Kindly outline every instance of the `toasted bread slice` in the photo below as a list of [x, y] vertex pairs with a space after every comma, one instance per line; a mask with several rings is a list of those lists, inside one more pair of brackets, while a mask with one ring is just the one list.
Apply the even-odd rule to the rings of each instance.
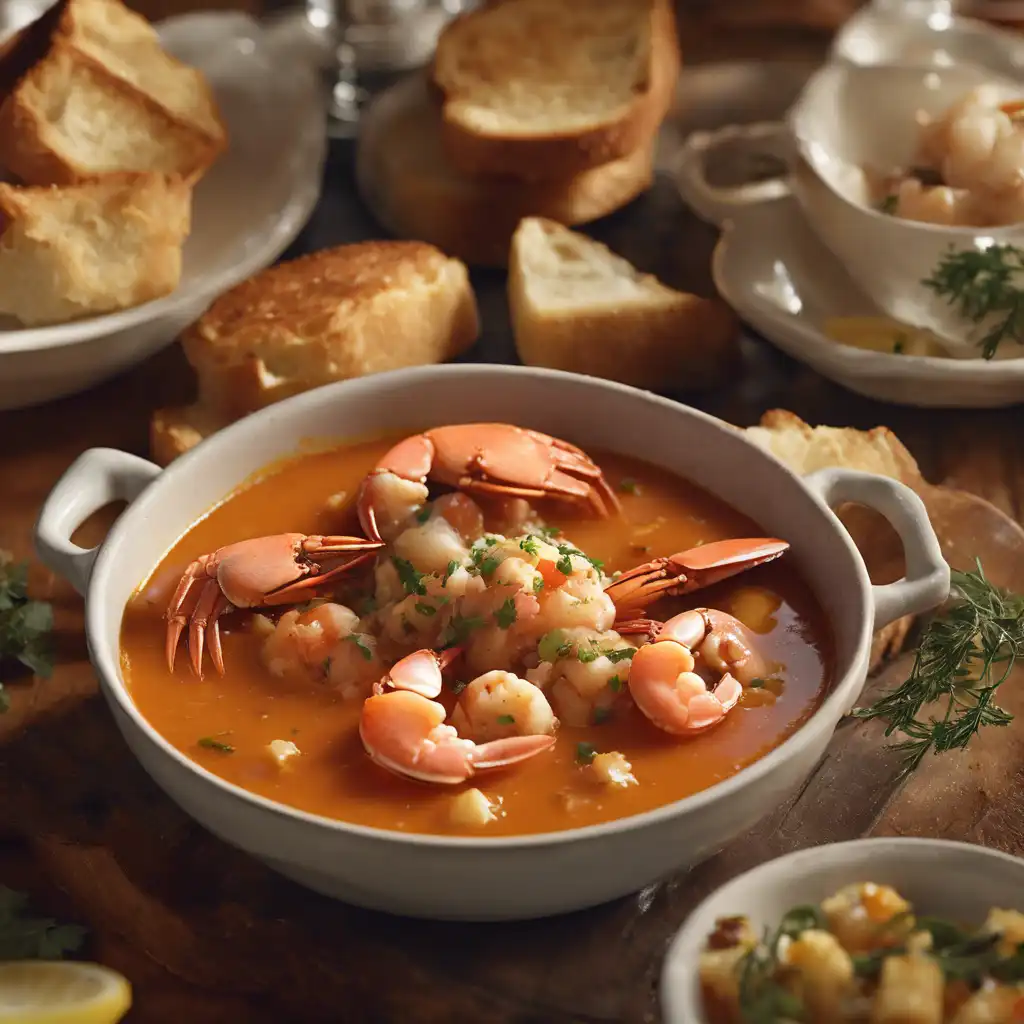
[[164, 53], [150, 24], [115, 0], [61, 0], [55, 26], [46, 34], [55, 16], [49, 13], [24, 31], [22, 37], [0, 61], [0, 89], [9, 82], [0, 110], [0, 165], [28, 184], [68, 184], [119, 171], [150, 171], [178, 175], [194, 183], [226, 147], [226, 133], [204, 76]]
[[724, 382], [738, 355], [738, 321], [724, 303], [677, 291], [644, 274], [602, 244], [550, 221], [533, 218], [522, 221], [513, 239], [509, 271], [509, 301], [516, 346], [522, 363], [583, 373], [655, 390], [704, 388]]
[[212, 430], [285, 397], [335, 381], [398, 368], [442, 362], [466, 351], [478, 337], [479, 325], [477, 306], [465, 265], [424, 242], [365, 242], [326, 250], [273, 266], [226, 293], [181, 337], [184, 350], [199, 379], [199, 402], [186, 410], [161, 410], [152, 422], [154, 454], [184, 450]]
[[54, 323], [132, 307], [171, 293], [180, 281], [182, 245], [191, 227], [191, 189], [181, 179], [152, 174], [118, 174], [96, 181], [63, 188], [18, 187], [0, 183], [0, 313], [11, 315], [27, 325]]
[[570, 225], [586, 223], [606, 215], [623, 206], [649, 187], [652, 179], [653, 152], [650, 144], [640, 147], [623, 158], [560, 181], [531, 182], [506, 176], [470, 177], [453, 168], [441, 144], [440, 105], [422, 76], [409, 76], [398, 83], [377, 99], [361, 123], [357, 163], [357, 183], [365, 202], [392, 236], [423, 240], [473, 265], [506, 267], [511, 239], [521, 219], [535, 215]]
[[[914, 458], [894, 433], [884, 426], [865, 431], [827, 426], [811, 426], [790, 411], [770, 409], [762, 418], [759, 425], [745, 430], [749, 438], [773, 454], [798, 475], [806, 475], [821, 469], [837, 467], [886, 476], [897, 480], [918, 491], [926, 491], [928, 487]], [[899, 578], [904, 572], [902, 543], [895, 531], [877, 513], [857, 505], [845, 505], [836, 510], [864, 558], [874, 583], [887, 583]], [[876, 667], [902, 650], [914, 621], [914, 616], [906, 616], [887, 625], [875, 633], [870, 664]]]
[[623, 157], [652, 141], [671, 104], [681, 66], [673, 9], [669, 0], [505, 0], [483, 6], [453, 21], [439, 38], [431, 78], [443, 96], [443, 138], [454, 166], [469, 174], [505, 174], [531, 179], [564, 178]]

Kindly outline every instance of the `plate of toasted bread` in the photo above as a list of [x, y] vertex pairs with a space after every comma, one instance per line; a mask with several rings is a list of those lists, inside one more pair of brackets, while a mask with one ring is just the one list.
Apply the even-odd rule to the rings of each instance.
[[174, 18], [154, 27], [117, 0], [60, 0], [40, 17], [0, 43], [0, 409], [22, 407], [75, 392], [116, 374], [174, 340], [217, 296], [273, 262], [299, 234], [319, 197], [326, 148], [324, 99], [315, 74], [254, 20], [237, 13], [203, 13]]

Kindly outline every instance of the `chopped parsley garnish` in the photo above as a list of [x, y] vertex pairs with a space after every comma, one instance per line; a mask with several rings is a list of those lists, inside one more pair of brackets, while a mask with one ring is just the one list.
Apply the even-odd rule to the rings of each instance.
[[406, 593], [424, 596], [427, 592], [425, 586], [422, 581], [425, 574], [418, 572], [410, 561], [393, 555], [392, 560], [398, 573], [399, 579]]
[[480, 617], [467, 617], [455, 614], [446, 626], [442, 649], [462, 645], [473, 631], [485, 626], [485, 620]]
[[365, 660], [372, 661], [373, 657], [373, 652], [360, 634], [352, 633], [347, 635], [345, 639], [355, 645]]
[[426, 523], [431, 517], [433, 511], [432, 506], [428, 504], [418, 510], [415, 515], [416, 520], [421, 524]]
[[542, 636], [538, 644], [537, 654], [541, 661], [552, 663], [570, 652], [572, 648], [571, 644], [565, 641], [563, 630], [557, 629]]
[[498, 724], [505, 725], [511, 725], [515, 723], [515, 719], [513, 715], [507, 714], [503, 714], [498, 716], [497, 720]]
[[449, 561], [444, 575], [442, 581], [442, 587], [446, 586], [447, 583], [450, 578], [460, 567], [461, 563], [457, 560], [454, 559]]
[[321, 665], [322, 673], [325, 679], [329, 678], [332, 664], [332, 659], [329, 655], [323, 661]]
[[458, 695], [465, 689], [468, 684], [468, 680], [456, 680], [451, 685], [451, 689], [454, 694]]
[[492, 556], [482, 560], [478, 566], [481, 576], [488, 576], [494, 573], [501, 563], [501, 559]]
[[764, 679], [760, 678], [754, 678], [747, 684], [749, 688], [756, 689], [763, 688], [765, 687], [765, 683]]
[[225, 754], [231, 754], [235, 752], [235, 747], [211, 737], [203, 737], [198, 740], [198, 745], [203, 748], [213, 750]]
[[438, 610], [436, 606], [422, 602], [415, 602], [414, 607], [415, 611], [421, 615], [426, 616], [434, 616]]
[[534, 594], [538, 594], [544, 587], [544, 579], [542, 575], [537, 575], [534, 580], [532, 586]]
[[570, 555], [566, 553], [561, 555], [561, 556], [556, 563], [556, 568], [565, 576], [571, 576], [573, 572], [573, 567]]
[[[573, 546], [568, 544], [561, 544], [557, 546], [559, 552], [563, 557], [576, 556], [582, 558], [591, 564], [596, 570], [600, 571], [603, 567], [604, 563], [600, 560], [592, 558], [584, 552]], [[561, 569], [561, 563], [559, 563], [559, 569], [566, 575], [571, 574], [571, 569], [567, 571]]]
[[[53, 664], [52, 630], [53, 624], [52, 608], [48, 603], [30, 600], [27, 593], [28, 564], [14, 564], [6, 552], [0, 552], [0, 665], [9, 662], [18, 662], [39, 677], [49, 677]], [[0, 683], [0, 713], [6, 712], [9, 705], [8, 697]]]
[[597, 748], [593, 744], [586, 742], [578, 742], [576, 746], [576, 761], [582, 765], [588, 765], [592, 763], [597, 753]]
[[584, 648], [577, 645], [576, 656], [580, 662], [585, 664], [594, 662], [600, 657], [602, 652], [591, 642], [590, 648]]
[[606, 657], [613, 663], [617, 663], [624, 660], [632, 659], [636, 653], [636, 648], [627, 647], [625, 648], [603, 652]]
[[513, 598], [507, 598], [498, 610], [494, 613], [494, 617], [500, 629], [507, 629], [516, 622], [517, 614]]
[[539, 531], [545, 538], [550, 539], [554, 538], [562, 534], [561, 528], [554, 526], [544, 526], [539, 529]]
[[610, 708], [604, 707], [596, 707], [594, 713], [593, 718], [594, 724], [603, 724], [609, 721], [612, 717], [612, 712]]
[[57, 960], [80, 949], [86, 933], [86, 929], [73, 925], [60, 925], [52, 919], [32, 916], [28, 912], [28, 897], [24, 894], [0, 885], [0, 961], [45, 960]]
[[899, 335], [895, 340], [892, 349], [893, 354], [901, 354], [905, 351], [906, 337], [903, 335]]
[[609, 678], [608, 685], [612, 692], [620, 692], [623, 686], [620, 676], [616, 675]]
[[894, 194], [889, 194], [882, 199], [878, 206], [879, 212], [887, 214], [893, 214], [897, 208], [898, 204], [898, 197]]
[[526, 553], [532, 556], [538, 556], [540, 548], [536, 539], [533, 535], [529, 535], [520, 541], [520, 548]]
[[624, 493], [631, 495], [640, 495], [640, 488], [638, 483], [634, 480], [630, 478], [624, 478], [620, 481], [619, 490]]

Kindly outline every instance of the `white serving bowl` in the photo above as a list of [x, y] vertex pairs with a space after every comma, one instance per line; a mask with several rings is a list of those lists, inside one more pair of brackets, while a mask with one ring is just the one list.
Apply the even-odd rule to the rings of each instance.
[[664, 1024], [706, 1024], [699, 983], [699, 956], [718, 918], [739, 915], [748, 916], [756, 932], [777, 926], [783, 915], [794, 906], [818, 903], [847, 884], [869, 881], [894, 886], [921, 914], [981, 925], [992, 906], [1024, 910], [1024, 859], [970, 844], [930, 839], [879, 838], [825, 845], [783, 856], [738, 876], [711, 894], [690, 916], [669, 946], [661, 977], [661, 998]]
[[[86, 595], [86, 629], [91, 658], [119, 728], [143, 767], [172, 798], [209, 830], [312, 889], [364, 906], [424, 918], [476, 920], [524, 919], [584, 908], [636, 891], [658, 878], [707, 857], [754, 824], [802, 783], [822, 754], [839, 720], [857, 701], [865, 680], [873, 630], [897, 618], [938, 605], [948, 593], [949, 573], [919, 497], [891, 479], [830, 469], [801, 480], [734, 428], [701, 412], [629, 387], [556, 371], [481, 365], [449, 365], [376, 375], [324, 387], [269, 407], [212, 437], [164, 471], [135, 456], [107, 449], [87, 451], [68, 469], [43, 506], [35, 534], [41, 560]], [[303, 813], [246, 792], [202, 769], [165, 741], [135, 708], [119, 669], [119, 632], [125, 604], [175, 541], [206, 511], [266, 464], [297, 452], [306, 439], [347, 439], [388, 431], [418, 432], [430, 425], [502, 420], [552, 433], [586, 447], [641, 457], [704, 487], [793, 545], [790, 553], [825, 609], [835, 637], [836, 668], [832, 690], [813, 717], [781, 746], [737, 775], [697, 795], [634, 817], [566, 832], [510, 838], [453, 838], [382, 831]], [[828, 505], [857, 501], [881, 511], [902, 535], [907, 555], [907, 579], [873, 588], [858, 552]], [[92, 511], [119, 497], [131, 503], [100, 548], [85, 551], [69, 540], [76, 526]]]
[[[973, 324], [922, 284], [950, 251], [983, 250], [994, 244], [1024, 245], [1024, 223], [998, 228], [954, 228], [909, 221], [876, 211], [867, 194], [862, 168], [868, 166], [882, 172], [911, 165], [917, 143], [916, 112], [937, 116], [973, 87], [988, 82], [998, 86], [1007, 99], [1024, 96], [1024, 86], [967, 63], [946, 67], [904, 64], [861, 66], [838, 62], [827, 65], [811, 78], [784, 122], [730, 127], [711, 133], [694, 133], [680, 151], [675, 166], [683, 198], [704, 218], [720, 224], [741, 215], [744, 207], [793, 192], [811, 228], [838, 259], [863, 292], [885, 314], [907, 324], [931, 330], [942, 339], [952, 357], [981, 358], [977, 342], [991, 324]], [[791, 166], [790, 178], [727, 189], [713, 187], [707, 181], [705, 165], [708, 152], [728, 144], [766, 152]], [[1021, 347], [1010, 342], [1001, 347], [996, 358], [1020, 358]]]
[[219, 295], [275, 261], [299, 234], [319, 198], [326, 147], [326, 111], [320, 80], [288, 40], [245, 15], [229, 12], [206, 12], [170, 18], [156, 27], [166, 50], [203, 71], [211, 85], [227, 125], [230, 147], [195, 188], [191, 232], [183, 250], [182, 280], [171, 295], [126, 310], [49, 326], [25, 328], [9, 318], [0, 317], [0, 410], [26, 407], [84, 390], [136, 364], [167, 345]]

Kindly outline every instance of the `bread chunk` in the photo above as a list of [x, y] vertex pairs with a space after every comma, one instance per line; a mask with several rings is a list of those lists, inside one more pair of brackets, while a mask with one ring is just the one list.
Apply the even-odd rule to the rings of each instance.
[[533, 218], [522, 221], [513, 239], [509, 275], [509, 300], [516, 346], [523, 363], [592, 375], [654, 390], [703, 388], [723, 382], [738, 358], [738, 321], [724, 303], [678, 291], [643, 273], [602, 244], [550, 221]]
[[506, 267], [513, 235], [521, 219], [537, 215], [568, 225], [584, 224], [610, 214], [647, 189], [652, 182], [653, 144], [644, 145], [621, 158], [565, 178], [532, 182], [506, 175], [470, 176], [457, 170], [446, 155], [441, 139], [441, 107], [422, 76], [409, 76], [378, 97], [361, 124], [357, 164], [357, 182], [365, 202], [391, 235], [429, 242], [472, 265]]
[[181, 247], [191, 228], [191, 190], [183, 180], [154, 174], [120, 174], [65, 188], [0, 185], [0, 313], [12, 316], [25, 325], [51, 324], [132, 307], [165, 296], [178, 287], [181, 271]]
[[271, 267], [223, 294], [182, 337], [183, 349], [199, 380], [199, 401], [185, 410], [160, 410], [151, 421], [151, 442], [154, 458], [164, 464], [218, 428], [283, 398], [339, 380], [406, 367], [438, 363], [459, 355], [471, 346], [479, 334], [478, 310], [465, 265], [424, 242], [364, 242], [325, 250]]
[[506, 0], [485, 5], [453, 21], [440, 36], [431, 77], [443, 96], [443, 133], [445, 146], [455, 166], [469, 174], [507, 174], [528, 179], [563, 178], [620, 158], [651, 142], [671, 104], [681, 66], [674, 12], [669, 0]]
[[0, 165], [23, 182], [30, 185], [73, 184], [117, 171], [154, 172], [178, 175], [191, 184], [197, 181], [227, 146], [226, 131], [204, 76], [164, 52], [151, 25], [116, 0], [63, 0], [22, 32], [0, 56]]

